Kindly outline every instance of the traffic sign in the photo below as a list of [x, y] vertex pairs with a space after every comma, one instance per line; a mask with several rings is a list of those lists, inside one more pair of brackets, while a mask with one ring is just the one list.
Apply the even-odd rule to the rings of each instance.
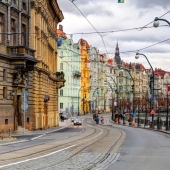
[[24, 90], [22, 93], [22, 102], [21, 107], [24, 112], [28, 109], [27, 99], [28, 93], [28, 92]]
[[23, 103], [21, 106], [22, 110], [26, 111], [28, 108], [28, 104], [27, 103]]
[[153, 108], [150, 113], [151, 114], [156, 114], [155, 110]]
[[28, 92], [24, 90], [21, 94], [22, 94], [22, 97], [27, 96], [28, 96]]

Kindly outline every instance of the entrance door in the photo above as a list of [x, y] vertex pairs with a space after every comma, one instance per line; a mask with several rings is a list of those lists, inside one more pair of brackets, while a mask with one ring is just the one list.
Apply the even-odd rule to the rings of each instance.
[[48, 128], [48, 104], [46, 103], [44, 103], [44, 107], [45, 121], [45, 126], [44, 124], [45, 128]]
[[22, 126], [22, 111], [21, 106], [22, 100], [21, 95], [17, 95], [17, 109], [16, 107], [17, 115], [17, 122], [18, 126]]

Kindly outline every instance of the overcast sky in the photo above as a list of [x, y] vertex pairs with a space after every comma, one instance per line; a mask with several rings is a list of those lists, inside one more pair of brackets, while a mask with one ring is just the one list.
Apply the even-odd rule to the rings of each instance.
[[[140, 27], [144, 26], [154, 20], [155, 17], [159, 17], [166, 13], [166, 12], [170, 11], [170, 0], [124, 0], [126, 3], [118, 3], [118, 0], [76, 0], [74, 2], [83, 13], [99, 32], [106, 31], [112, 31], [133, 28]], [[164, 40], [170, 38], [170, 27], [160, 27], [158, 28], [151, 28], [140, 30], [136, 30], [113, 33], [104, 36], [104, 40], [108, 53], [113, 53], [110, 57], [114, 55], [116, 44], [118, 39], [120, 52], [138, 50], [156, 43]], [[74, 42], [78, 42], [79, 39], [82, 38], [88, 41], [89, 45], [91, 45], [98, 48], [101, 53], [106, 53], [101, 37], [97, 34], [93, 34], [87, 35], [83, 33], [94, 32], [95, 31], [89, 23], [85, 19], [72, 3], [70, 0], [57, 0], [60, 7], [64, 15], [64, 19], [61, 24], [62, 24], [64, 28], [64, 32], [69, 34], [78, 33], [82, 33], [82, 34], [77, 35], [73, 35]], [[140, 52], [146, 55], [154, 68], [161, 68], [167, 71], [170, 71], [170, 40], [161, 44], [155, 46], [151, 48], [145, 49]], [[145, 58], [141, 56], [137, 61], [135, 58], [135, 52], [131, 53], [121, 53], [120, 55], [122, 60], [126, 62], [138, 62], [143, 63], [146, 68], [150, 68]], [[170, 21], [170, 12], [161, 18], [166, 19]], [[160, 25], [166, 25], [166, 22], [160, 22]], [[147, 25], [152, 26], [153, 24]]]

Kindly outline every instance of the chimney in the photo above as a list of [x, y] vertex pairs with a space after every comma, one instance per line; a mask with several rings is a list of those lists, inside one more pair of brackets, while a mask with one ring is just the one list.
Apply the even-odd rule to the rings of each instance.
[[61, 25], [59, 25], [59, 30], [63, 31], [63, 26]]

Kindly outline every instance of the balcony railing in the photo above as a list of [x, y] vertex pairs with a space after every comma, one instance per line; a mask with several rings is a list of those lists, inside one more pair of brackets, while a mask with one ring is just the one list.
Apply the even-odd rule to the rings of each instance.
[[28, 48], [24, 46], [9, 46], [8, 48], [12, 49], [11, 50], [11, 56], [14, 57], [23, 57], [23, 56], [27, 57], [31, 57], [35, 58], [35, 50]]
[[81, 77], [81, 73], [78, 71], [74, 71], [73, 74], [73, 76], [80, 77]]

